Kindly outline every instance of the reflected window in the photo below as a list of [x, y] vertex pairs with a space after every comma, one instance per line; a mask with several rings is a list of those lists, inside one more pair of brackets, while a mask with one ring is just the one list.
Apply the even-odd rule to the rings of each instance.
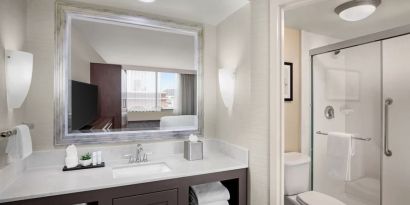
[[127, 70], [127, 108], [128, 112], [159, 112], [163, 110], [172, 110], [175, 108], [176, 98], [175, 98], [177, 91], [177, 82], [178, 74], [174, 73], [157, 72], [149, 71]]
[[168, 73], [160, 72], [159, 74], [158, 72], [159, 78], [158, 85], [159, 89], [160, 101], [160, 105], [162, 110], [173, 110], [175, 107], [176, 102], [177, 86], [177, 82], [178, 74], [174, 73]]

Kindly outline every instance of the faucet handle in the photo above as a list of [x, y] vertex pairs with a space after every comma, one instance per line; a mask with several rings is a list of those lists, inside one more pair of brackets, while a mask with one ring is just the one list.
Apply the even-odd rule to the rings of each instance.
[[137, 149], [139, 150], [143, 150], [143, 148], [142, 144], [137, 144]]
[[144, 162], [148, 162], [148, 156], [153, 154], [151, 153], [153, 152], [146, 152], [145, 154], [144, 152], [143, 161]]

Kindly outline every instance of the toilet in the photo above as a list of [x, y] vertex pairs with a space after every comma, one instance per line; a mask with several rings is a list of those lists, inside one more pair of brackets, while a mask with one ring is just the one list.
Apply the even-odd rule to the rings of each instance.
[[285, 177], [284, 181], [285, 187], [285, 205], [346, 205], [346, 204], [332, 197], [325, 194], [314, 191], [309, 191], [309, 177], [310, 161], [310, 157], [300, 153], [293, 152], [289, 153], [285, 153]]

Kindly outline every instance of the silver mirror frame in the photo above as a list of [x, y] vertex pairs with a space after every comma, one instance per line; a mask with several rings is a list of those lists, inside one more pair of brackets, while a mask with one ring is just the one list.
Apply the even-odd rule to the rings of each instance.
[[[57, 1], [55, 8], [55, 40], [56, 46], [54, 80], [54, 133], [55, 137], [54, 144], [57, 145], [80, 144], [93, 144], [116, 143], [175, 139], [184, 139], [191, 133], [202, 135], [204, 126], [203, 109], [203, 30], [201, 25], [194, 24], [186, 22], [180, 22], [172, 21], [148, 14], [144, 14], [133, 11], [109, 8], [101, 6], [75, 2]], [[197, 105], [198, 129], [180, 130], [171, 131], [167, 130], [129, 131], [90, 133], [68, 133], [68, 87], [70, 63], [71, 56], [70, 51], [71, 19], [80, 18], [92, 20], [97, 20], [110, 21], [128, 24], [138, 27], [146, 27], [163, 31], [192, 35], [195, 39], [195, 65], [197, 69]]]

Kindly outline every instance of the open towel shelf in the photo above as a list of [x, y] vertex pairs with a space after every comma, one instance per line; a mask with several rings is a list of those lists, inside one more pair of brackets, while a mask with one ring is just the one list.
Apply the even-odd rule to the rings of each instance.
[[[365, 138], [355, 137], [351, 137], [356, 140], [367, 141], [371, 141], [371, 138]], [[316, 134], [324, 135], [328, 135], [328, 133], [320, 131], [317, 131]]]

